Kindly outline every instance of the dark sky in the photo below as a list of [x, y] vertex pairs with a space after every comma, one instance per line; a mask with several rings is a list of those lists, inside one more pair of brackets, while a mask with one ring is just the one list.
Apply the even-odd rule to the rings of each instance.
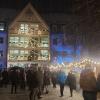
[[10, 8], [19, 9], [23, 7], [27, 2], [31, 1], [34, 7], [41, 12], [46, 12], [44, 13], [50, 12], [54, 12], [69, 13], [71, 10], [71, 5], [72, 7], [71, 2], [73, 0], [0, 0], [0, 7], [6, 8]]

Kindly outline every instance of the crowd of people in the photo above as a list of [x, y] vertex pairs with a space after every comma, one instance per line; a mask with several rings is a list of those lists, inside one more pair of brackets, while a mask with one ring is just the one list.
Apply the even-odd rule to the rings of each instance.
[[[50, 67], [39, 67], [38, 64], [33, 64], [30, 68], [26, 69], [18, 67], [13, 67], [8, 69], [0, 70], [0, 87], [3, 88], [7, 88], [8, 85], [12, 86], [10, 90], [11, 94], [15, 94], [18, 93], [18, 88], [23, 89], [21, 90], [26, 90], [26, 87], [29, 92], [29, 100], [36, 100], [36, 98], [41, 99], [43, 94], [48, 94], [49, 92], [49, 85], [51, 85], [51, 83], [54, 90], [58, 84], [60, 89], [59, 88], [60, 97], [62, 97], [64, 96], [63, 91], [64, 93], [64, 87], [67, 86], [69, 87], [70, 95], [71, 98], [73, 95], [73, 90], [76, 90], [77, 86], [76, 77], [72, 70], [71, 70], [66, 74], [63, 68], [62, 68], [58, 70], [51, 71], [49, 68]], [[84, 100], [97, 100], [97, 93], [100, 92], [100, 73], [96, 74], [96, 73], [91, 66], [91, 64], [87, 63], [89, 64], [86, 64], [84, 69], [81, 71], [80, 75], [80, 79], [79, 83], [80, 87], [81, 88], [83, 92], [83, 96]]]
[[7, 88], [9, 84], [11, 88], [11, 91], [10, 89], [11, 94], [15, 94], [19, 92], [18, 91], [19, 88], [23, 90], [26, 90], [27, 87], [29, 91], [29, 96], [30, 100], [32, 100], [33, 97], [34, 99], [35, 100], [37, 96], [38, 100], [39, 99], [41, 98], [41, 94], [44, 92], [46, 94], [48, 94], [49, 90], [48, 89], [48, 85], [50, 85], [50, 73], [48, 69], [49, 68], [44, 67], [46, 68], [38, 67], [38, 65], [36, 64], [32, 65], [30, 68], [26, 69], [16, 66], [8, 69], [6, 69], [0, 70], [0, 87], [2, 88], [4, 88], [2, 87]]

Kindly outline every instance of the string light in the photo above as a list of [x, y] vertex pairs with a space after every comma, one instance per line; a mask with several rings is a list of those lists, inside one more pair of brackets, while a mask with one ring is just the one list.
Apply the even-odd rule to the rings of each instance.
[[[99, 65], [100, 63], [95, 61], [94, 60], [89, 58], [84, 58], [86, 59], [81, 59], [80, 62], [72, 62], [68, 64], [63, 64], [65, 63], [60, 64], [56, 64], [52, 65], [52, 63], [49, 68], [51, 69], [49, 70], [55, 71], [59, 71], [61, 69], [65, 69], [67, 71], [74, 70], [74, 71], [78, 70], [79, 71], [85, 67], [85, 64], [89, 63], [92, 64]], [[62, 65], [63, 65], [63, 66], [62, 67]]]

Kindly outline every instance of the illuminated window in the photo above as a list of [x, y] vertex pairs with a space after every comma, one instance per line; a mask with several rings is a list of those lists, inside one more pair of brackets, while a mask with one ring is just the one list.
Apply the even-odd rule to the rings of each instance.
[[28, 33], [29, 29], [29, 28], [28, 24], [21, 24], [20, 27], [19, 31], [21, 32], [19, 33], [25, 34], [23, 33]]
[[42, 31], [38, 30], [38, 35], [41, 35], [42, 33]]
[[19, 54], [19, 50], [11, 50], [9, 51], [11, 55], [18, 54]]
[[19, 41], [19, 37], [10, 37], [9, 40], [9, 46], [18, 46]]
[[19, 41], [19, 37], [10, 37], [10, 40], [9, 41], [13, 43], [18, 43]]
[[14, 37], [14, 42], [17, 43], [19, 42], [19, 37]]
[[19, 54], [19, 50], [11, 50], [9, 51], [9, 55], [8, 59], [11, 60], [17, 60]]
[[12, 46], [16, 46], [19, 47], [17, 46], [22, 47], [28, 47], [29, 39], [26, 37], [9, 37], [9, 45]]
[[13, 39], [15, 38], [11, 37], [9, 38], [9, 42], [11, 42], [15, 40]]
[[41, 50], [40, 53], [40, 55], [38, 59], [41, 60], [48, 60], [49, 58], [48, 59], [49, 55], [49, 54], [48, 50]]
[[21, 50], [20, 53], [20, 55], [28, 55], [30, 53], [26, 50]]
[[33, 35], [38, 34], [39, 26], [38, 24], [34, 23], [30, 24], [29, 25], [29, 31], [30, 35]]
[[20, 42], [23, 43], [24, 43], [24, 37], [20, 37]]
[[9, 51], [9, 55], [8, 59], [11, 60], [27, 60], [29, 53], [27, 50], [11, 50]]
[[37, 24], [31, 24], [31, 29], [36, 30], [40, 29], [39, 28], [39, 25]]
[[14, 54], [18, 54], [19, 52], [19, 50], [14, 50]]
[[0, 23], [0, 31], [4, 31], [5, 29], [5, 24], [4, 23]]
[[41, 36], [40, 47], [49, 47], [49, 38], [47, 37], [42, 37]]
[[20, 54], [24, 54], [24, 51], [22, 50], [21, 49]]
[[0, 43], [3, 43], [3, 37], [0, 37]]
[[25, 51], [25, 54], [28, 54], [28, 51]]

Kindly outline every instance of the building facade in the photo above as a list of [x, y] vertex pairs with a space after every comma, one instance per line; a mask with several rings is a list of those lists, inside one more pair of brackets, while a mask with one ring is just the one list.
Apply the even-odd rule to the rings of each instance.
[[8, 61], [7, 63], [8, 67], [18, 66], [21, 67], [27, 67], [31, 65], [29, 64], [40, 63], [49, 63], [50, 59], [50, 44], [49, 29], [45, 22], [42, 19], [38, 14], [30, 3], [15, 17], [15, 18], [9, 26], [8, 33]]
[[76, 16], [74, 16], [62, 13], [63, 14], [59, 13], [60, 14], [56, 13], [53, 13], [49, 14], [44, 14], [44, 17], [47, 22], [49, 24], [50, 30], [51, 35], [50, 33], [50, 35], [51, 39], [50, 37], [51, 43], [51, 62], [54, 63], [60, 63], [58, 64], [65, 63], [69, 63], [74, 61], [78, 61], [83, 57], [83, 53], [85, 48], [84, 47], [83, 35], [78, 32], [76, 24], [75, 25], [76, 20]]
[[6, 23], [4, 22], [0, 22], [0, 69], [3, 69], [7, 67], [7, 37], [8, 33], [7, 35]]

